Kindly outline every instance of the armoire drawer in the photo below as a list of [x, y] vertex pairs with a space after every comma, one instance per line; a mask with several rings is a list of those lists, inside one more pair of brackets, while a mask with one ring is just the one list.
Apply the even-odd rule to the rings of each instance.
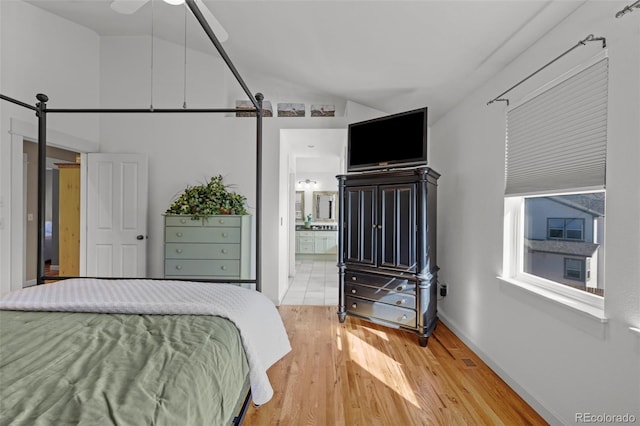
[[185, 243], [165, 243], [165, 259], [240, 259], [240, 244], [229, 244]]
[[377, 287], [372, 287], [354, 284], [350, 282], [345, 282], [345, 295], [354, 296], [368, 299], [388, 304], [407, 308], [411, 309], [415, 309], [415, 295], [399, 292], [391, 291]]
[[381, 275], [371, 274], [358, 272], [354, 272], [347, 270], [345, 273], [345, 277], [344, 281], [346, 286], [347, 283], [365, 285], [385, 289], [391, 291], [413, 294], [415, 294], [415, 282], [409, 280], [404, 278], [400, 278]]
[[401, 325], [416, 328], [416, 314], [415, 310], [398, 307], [379, 302], [369, 301], [369, 300], [346, 296], [346, 309], [348, 313], [354, 314], [374, 319], [378, 319], [389, 322], [395, 323]]
[[202, 243], [240, 243], [240, 236], [241, 232], [240, 228], [204, 227], [167, 227], [165, 231], [165, 242], [179, 242]]
[[168, 259], [165, 262], [165, 277], [176, 276], [203, 276], [216, 277], [239, 276], [240, 261], [236, 260], [190, 260]]

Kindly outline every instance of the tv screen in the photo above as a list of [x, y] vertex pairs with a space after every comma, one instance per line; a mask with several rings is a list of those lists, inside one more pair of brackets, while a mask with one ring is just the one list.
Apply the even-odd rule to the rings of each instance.
[[427, 164], [427, 107], [409, 111], [351, 124], [348, 127], [348, 145], [347, 172], [406, 167]]

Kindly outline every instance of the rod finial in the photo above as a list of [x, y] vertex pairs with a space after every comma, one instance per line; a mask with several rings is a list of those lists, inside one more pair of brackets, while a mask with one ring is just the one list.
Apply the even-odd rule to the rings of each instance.
[[264, 95], [262, 93], [258, 92], [257, 94], [256, 92], [255, 98], [257, 101], [262, 102], [264, 98]]
[[41, 93], [36, 95], [36, 99], [41, 102], [48, 102], [49, 99], [47, 95]]

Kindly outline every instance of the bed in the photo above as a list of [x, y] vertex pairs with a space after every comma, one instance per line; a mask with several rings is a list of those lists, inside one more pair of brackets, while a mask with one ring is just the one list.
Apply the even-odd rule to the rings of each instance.
[[274, 394], [265, 371], [291, 350], [289, 341], [277, 309], [262, 293], [229, 284], [213, 285], [201, 282], [131, 279], [114, 280], [79, 278], [24, 289], [6, 294], [0, 298], [0, 360], [2, 424], [21, 425], [81, 424], [94, 425], [102, 424], [211, 425], [240, 424], [250, 388], [253, 404], [260, 405], [268, 402]]
[[[0, 423], [4, 425], [98, 425], [102, 424], [207, 425], [241, 424], [250, 402], [258, 406], [266, 403], [274, 396], [266, 370], [291, 350], [285, 328], [274, 304], [261, 293], [261, 226], [262, 94], [252, 94], [231, 62], [194, 0], [185, 0], [187, 5], [252, 103], [256, 119], [255, 279], [221, 281], [91, 277], [47, 277], [43, 265], [47, 252], [45, 214], [47, 115], [54, 114], [236, 113], [238, 108], [176, 109], [136, 109], [48, 108], [46, 94], [38, 94], [35, 106], [1, 94], [0, 99], [34, 111], [38, 119], [38, 204], [37, 285], [0, 296]], [[239, 284], [255, 284], [255, 290], [243, 289]]]

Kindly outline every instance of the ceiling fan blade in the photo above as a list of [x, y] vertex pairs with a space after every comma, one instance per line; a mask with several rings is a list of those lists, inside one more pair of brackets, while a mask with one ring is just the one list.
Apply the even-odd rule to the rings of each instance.
[[227, 32], [221, 24], [203, 2], [202, 0], [194, 0], [194, 1], [198, 7], [213, 31], [216, 36], [220, 42], [225, 42], [229, 37]]
[[110, 7], [115, 11], [122, 14], [133, 14], [145, 4], [149, 0], [112, 0]]

